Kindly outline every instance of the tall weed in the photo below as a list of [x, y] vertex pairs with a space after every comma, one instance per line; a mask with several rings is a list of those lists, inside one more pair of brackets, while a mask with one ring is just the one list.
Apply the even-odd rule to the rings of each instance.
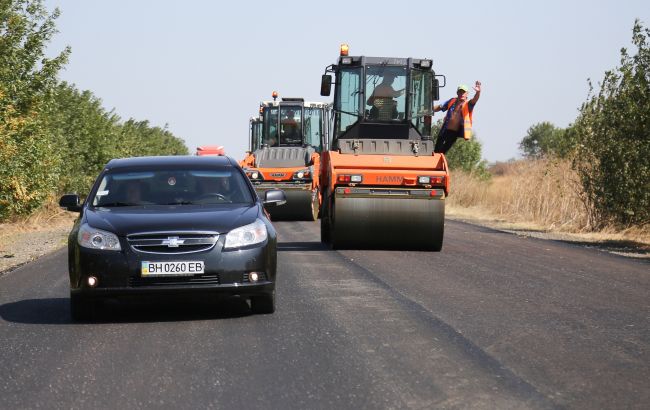
[[587, 212], [580, 195], [581, 189], [578, 178], [569, 161], [541, 159], [542, 160], [525, 160], [499, 165], [497, 171], [489, 181], [482, 180], [470, 174], [459, 171], [453, 172], [451, 182], [451, 194], [448, 199], [450, 206], [471, 207], [480, 207], [496, 215], [509, 220], [521, 222], [532, 222], [551, 229], [568, 230], [584, 230], [588, 225]]

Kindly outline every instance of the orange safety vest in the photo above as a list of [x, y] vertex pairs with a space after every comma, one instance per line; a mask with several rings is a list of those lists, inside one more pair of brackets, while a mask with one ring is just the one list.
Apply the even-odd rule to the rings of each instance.
[[[467, 101], [462, 107], [462, 111], [461, 111], [463, 118], [463, 135], [465, 140], [470, 140], [472, 135], [472, 112], [470, 111], [468, 106], [469, 104]], [[457, 98], [451, 98], [449, 102], [448, 107], [452, 107], [456, 102]]]

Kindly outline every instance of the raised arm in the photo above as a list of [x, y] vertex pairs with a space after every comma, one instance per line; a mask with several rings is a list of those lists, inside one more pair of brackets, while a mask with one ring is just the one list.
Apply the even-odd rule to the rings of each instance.
[[476, 104], [480, 97], [481, 89], [481, 83], [480, 81], [476, 81], [474, 86], [475, 94], [473, 98], [468, 102], [473, 105], [475, 105]]
[[433, 106], [433, 111], [436, 112], [443, 110], [443, 108], [445, 104], [445, 103], [441, 104], [438, 104]]

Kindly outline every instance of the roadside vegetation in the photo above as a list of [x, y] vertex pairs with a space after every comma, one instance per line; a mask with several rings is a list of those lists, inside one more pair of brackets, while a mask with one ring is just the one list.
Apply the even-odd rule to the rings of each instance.
[[466, 172], [452, 172], [453, 189], [448, 202], [453, 207], [474, 208], [476, 212], [484, 216], [490, 215], [499, 220], [523, 223], [527, 222], [534, 226], [563, 231], [584, 231], [587, 225], [587, 212], [579, 194], [581, 189], [577, 174], [572, 168], [570, 162], [556, 159], [540, 159], [536, 160], [522, 160], [496, 164], [490, 167], [490, 179], [486, 182]]
[[[650, 236], [650, 31], [637, 20], [632, 29], [633, 50], [622, 49], [619, 66], [606, 72], [596, 87], [590, 81], [591, 91], [574, 122], [565, 129], [548, 122], [533, 124], [519, 143], [523, 159], [489, 166], [481, 157], [482, 143], [480, 136], [456, 143], [447, 156], [452, 172], [452, 192], [448, 203], [451, 209], [462, 208], [503, 220], [528, 223], [543, 229], [577, 232], [633, 232], [635, 237], [647, 240]], [[94, 178], [110, 158], [131, 156], [188, 154], [185, 144], [165, 128], [134, 119], [123, 120], [112, 111], [104, 110], [100, 99], [91, 92], [58, 80], [57, 74], [65, 65], [72, 50], [66, 48], [53, 57], [46, 57], [45, 49], [56, 32], [55, 21], [60, 11], [48, 13], [41, 0], [0, 0], [0, 222], [48, 219], [42, 214], [57, 210], [52, 205], [62, 192], [87, 192]], [[433, 124], [432, 135], [436, 136], [441, 123]]]
[[142, 155], [187, 154], [187, 149], [182, 140], [176, 137], [165, 128], [151, 126], [148, 122], [131, 119], [124, 121], [113, 112], [104, 109], [99, 98], [88, 91], [78, 90], [74, 85], [59, 81], [57, 76], [68, 60], [71, 50], [67, 47], [54, 57], [46, 57], [46, 47], [56, 32], [55, 21], [59, 14], [58, 10], [48, 13], [41, 0], [0, 0], [0, 222], [28, 216], [52, 202], [63, 192], [76, 191], [84, 194], [89, 188], [93, 179], [110, 158]]
[[637, 240], [650, 244], [650, 31], [637, 20], [632, 31], [633, 53], [622, 48], [619, 66], [605, 73], [597, 92], [590, 81], [591, 91], [573, 124], [566, 128], [557, 127], [548, 121], [532, 125], [519, 144], [524, 159], [495, 165], [489, 168], [472, 156], [467, 157], [467, 152], [480, 145], [459, 141], [449, 152], [453, 189], [448, 201], [451, 207], [473, 208], [479, 213], [485, 213], [504, 220], [529, 223], [541, 228], [574, 232], [628, 232]]

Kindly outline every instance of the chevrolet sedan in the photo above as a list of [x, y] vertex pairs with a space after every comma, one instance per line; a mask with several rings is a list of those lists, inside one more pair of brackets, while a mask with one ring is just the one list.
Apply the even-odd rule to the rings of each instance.
[[209, 157], [174, 156], [170, 157], [146, 157], [111, 160], [98, 177], [85, 201], [81, 203], [77, 194], [63, 195], [59, 204], [66, 209], [80, 214], [69, 236], [68, 245], [71, 317], [75, 320], [92, 319], [97, 302], [109, 298], [211, 294], [216, 295], [235, 295], [249, 299], [252, 313], [273, 313], [275, 309], [275, 291], [277, 248], [276, 233], [263, 206], [281, 205], [285, 200], [284, 192], [278, 190], [266, 192], [263, 199], [258, 198], [252, 185], [242, 170], [233, 159], [225, 156]]

